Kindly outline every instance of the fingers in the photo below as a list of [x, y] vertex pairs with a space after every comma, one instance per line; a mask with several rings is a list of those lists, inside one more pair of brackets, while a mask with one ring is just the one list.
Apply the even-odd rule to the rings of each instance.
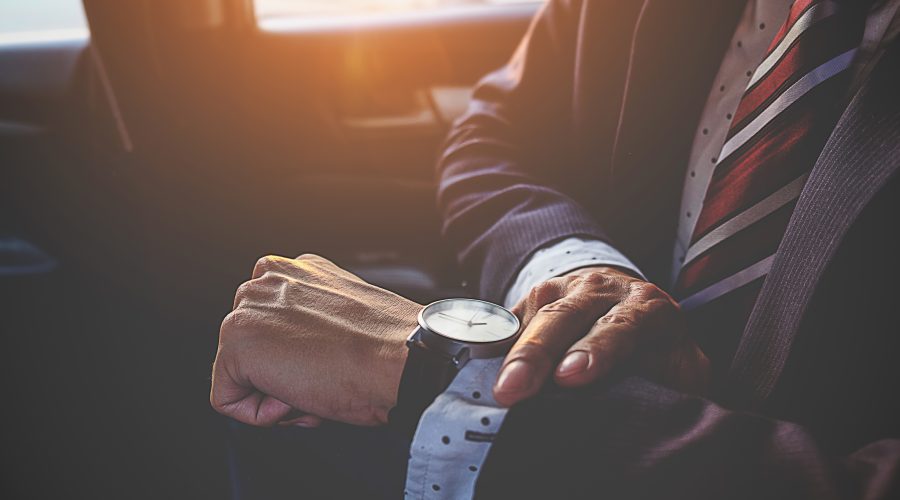
[[251, 425], [268, 427], [274, 425], [285, 418], [292, 410], [291, 406], [273, 397], [264, 394], [257, 390], [246, 376], [240, 372], [226, 350], [220, 346], [216, 359], [213, 365], [212, 383], [210, 393], [210, 403], [215, 410], [222, 414], [244, 423]]
[[255, 265], [252, 274], [251, 279], [258, 279], [268, 272], [279, 273], [284, 273], [291, 267], [291, 260], [284, 257], [274, 256], [266, 256], [259, 259]]
[[211, 403], [214, 409], [222, 414], [246, 424], [265, 427], [273, 426], [281, 421], [293, 410], [291, 406], [273, 397], [261, 393], [253, 389], [236, 385], [232, 381], [214, 378], [211, 394]]
[[565, 387], [576, 387], [591, 383], [608, 374], [612, 369], [631, 356], [637, 347], [639, 338], [645, 333], [639, 330], [644, 327], [640, 313], [624, 303], [615, 306], [605, 315], [597, 321], [586, 335], [571, 346], [556, 369], [554, 376], [557, 383]]
[[560, 356], [575, 340], [589, 328], [593, 320], [592, 311], [582, 309], [571, 300], [562, 299], [542, 307], [536, 312], [518, 341], [507, 356], [494, 389], [494, 397], [501, 405], [510, 406], [537, 393], [549, 375]]
[[586, 278], [570, 276], [550, 280], [535, 287], [528, 296], [514, 310], [520, 317], [525, 328], [520, 338], [507, 356], [494, 389], [495, 399], [502, 405], [510, 406], [537, 393], [551, 374], [555, 365], [569, 346], [588, 331], [595, 319], [603, 314], [621, 298], [618, 292], [622, 285], [618, 280], [602, 275], [598, 277]]
[[667, 298], [662, 296], [649, 298], [642, 292], [634, 293], [626, 300], [616, 305], [595, 323], [588, 333], [569, 348], [554, 374], [557, 384], [566, 387], [575, 387], [585, 385], [596, 381], [634, 356], [639, 347], [645, 344], [652, 344], [653, 350], [666, 353], [683, 338], [682, 327], [675, 309]]
[[243, 303], [249, 300], [258, 300], [265, 295], [258, 290], [257, 283], [260, 278], [255, 279], [241, 284], [236, 291], [233, 306], [233, 310], [238, 309], [241, 305]]
[[541, 308], [564, 297], [567, 292], [569, 280], [565, 278], [553, 278], [532, 288], [529, 294], [512, 309], [512, 312], [520, 318], [523, 328], [527, 326]]
[[290, 415], [284, 420], [278, 423], [279, 426], [286, 427], [292, 426], [306, 428], [317, 428], [323, 423], [323, 419], [314, 415], [301, 412], [291, 412], [297, 415], [296, 416]]
[[[521, 337], [507, 357], [494, 390], [495, 399], [502, 405], [512, 405], [537, 393], [551, 373], [558, 384], [564, 387], [577, 387], [595, 382], [616, 368], [628, 364], [634, 369], [650, 347], [650, 352], [673, 353], [684, 339], [684, 324], [677, 305], [667, 294], [654, 285], [614, 270], [587, 269], [537, 286], [526, 299], [514, 309], [526, 327]], [[700, 385], [702, 370], [694, 369], [701, 364], [693, 351], [681, 357], [662, 358], [653, 365], [657, 370], [664, 369], [692, 386]]]

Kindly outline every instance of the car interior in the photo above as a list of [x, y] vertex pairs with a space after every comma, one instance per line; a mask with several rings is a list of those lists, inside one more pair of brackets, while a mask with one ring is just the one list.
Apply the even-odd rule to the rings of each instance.
[[[419, 8], [296, 15], [260, 15], [259, 0], [83, 0], [89, 33], [0, 38], [0, 329], [4, 343], [0, 378], [4, 399], [0, 496], [9, 498], [227, 498], [232, 490], [229, 466], [229, 424], [208, 405], [210, 371], [222, 318], [231, 310], [235, 287], [248, 278], [255, 261], [265, 255], [321, 254], [370, 281], [420, 302], [469, 294], [442, 242], [435, 205], [434, 163], [449, 125], [465, 110], [470, 90], [480, 77], [508, 60], [540, 3], [533, 1], [405, 2]], [[280, 4], [315, 4], [309, 0], [282, 0]]]

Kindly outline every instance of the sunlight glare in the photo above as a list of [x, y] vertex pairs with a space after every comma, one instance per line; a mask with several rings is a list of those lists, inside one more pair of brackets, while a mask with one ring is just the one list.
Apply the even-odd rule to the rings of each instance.
[[471, 1], [423, 0], [256, 0], [255, 4], [256, 14], [259, 19], [269, 19], [275, 17], [293, 16], [336, 15], [356, 15], [370, 13], [401, 12], [422, 9], [450, 4], [471, 4]]

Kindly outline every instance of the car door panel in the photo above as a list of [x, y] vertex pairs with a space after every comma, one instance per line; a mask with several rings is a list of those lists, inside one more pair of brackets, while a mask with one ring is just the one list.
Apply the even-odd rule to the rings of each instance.
[[[226, 16], [214, 22], [184, 21], [204, 13], [162, 14], [173, 2], [143, 2], [153, 24], [134, 18], [141, 28], [117, 25], [95, 27], [95, 41], [122, 104], [124, 120], [134, 138], [138, 185], [152, 186], [142, 204], [158, 204], [155, 193], [175, 190], [184, 194], [174, 196], [155, 219], [164, 223], [156, 230], [189, 234], [205, 242], [229, 241], [230, 227], [210, 220], [242, 221], [258, 238], [245, 238], [215, 255], [222, 268], [236, 268], [239, 258], [283, 248], [296, 253], [313, 249], [404, 249], [410, 240], [424, 239], [415, 252], [439, 257], [433, 267], [449, 277], [454, 275], [436, 230], [433, 166], [440, 144], [451, 121], [463, 111], [472, 85], [485, 73], [505, 63], [524, 32], [538, 4], [472, 7], [373, 18], [286, 21], [258, 26]], [[109, 0], [86, 1], [92, 25], [104, 19], [135, 15]], [[304, 188], [323, 178], [329, 179], [328, 196], [317, 196]], [[193, 218], [174, 217], [179, 213], [193, 213]], [[272, 216], [289, 212], [294, 217]]]

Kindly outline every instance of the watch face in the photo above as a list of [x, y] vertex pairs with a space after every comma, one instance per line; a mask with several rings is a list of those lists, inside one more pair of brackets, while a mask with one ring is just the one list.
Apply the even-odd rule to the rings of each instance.
[[448, 299], [431, 304], [424, 309], [420, 316], [420, 321], [423, 327], [430, 331], [453, 340], [469, 343], [487, 343], [505, 341], [515, 336], [518, 332], [520, 326], [518, 318], [508, 310], [500, 306], [479, 300], [469, 299]]

